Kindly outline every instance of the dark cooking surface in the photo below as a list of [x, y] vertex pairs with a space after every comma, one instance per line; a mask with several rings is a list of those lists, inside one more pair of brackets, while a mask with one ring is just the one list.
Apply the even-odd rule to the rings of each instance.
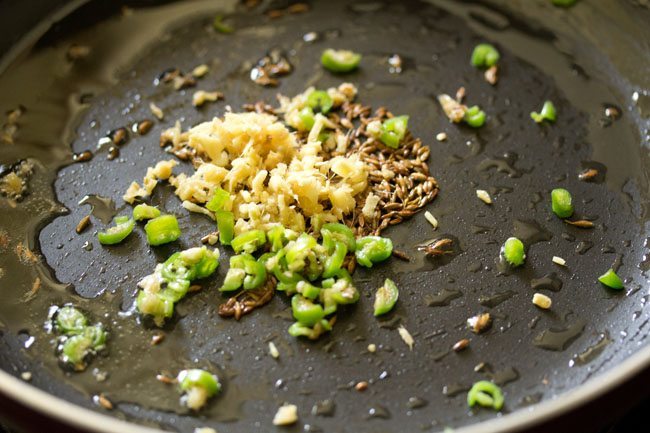
[[[507, 30], [495, 38], [502, 51], [500, 83], [493, 89], [467, 62], [473, 45], [482, 40], [461, 20], [437, 8], [410, 1], [377, 8], [368, 3], [352, 11], [340, 2], [318, 2], [310, 13], [270, 21], [258, 12], [235, 15], [236, 34], [216, 35], [206, 30], [215, 11], [213, 2], [191, 2], [198, 15], [184, 19], [154, 45], [138, 45], [159, 35], [152, 28], [176, 21], [178, 10], [152, 9], [110, 19], [88, 32], [66, 34], [75, 19], [48, 35], [33, 56], [1, 77], [2, 112], [22, 102], [28, 109], [20, 134], [21, 145], [2, 150], [2, 165], [28, 156], [38, 161], [31, 186], [34, 192], [15, 210], [3, 210], [1, 227], [14, 237], [12, 248], [25, 228], [25, 213], [42, 219], [60, 206], [45, 198], [54, 168], [71, 157], [63, 144], [72, 143], [73, 151], [95, 150], [97, 142], [109, 130], [152, 117], [147, 106], [153, 100], [165, 110], [165, 118], [144, 137], [133, 136], [115, 161], [106, 161], [106, 150], [98, 151], [90, 162], [65, 166], [56, 177], [57, 200], [70, 212], [51, 221], [39, 235], [40, 247], [57, 280], [75, 287], [47, 286], [47, 269], [38, 274], [45, 285], [32, 302], [18, 302], [37, 275], [15, 272], [0, 279], [6, 301], [0, 308], [0, 367], [14, 373], [33, 371], [35, 385], [91, 408], [91, 396], [103, 391], [117, 406], [116, 415], [184, 432], [208, 424], [238, 432], [268, 425], [278, 406], [286, 401], [299, 405], [300, 423], [292, 429], [299, 431], [306, 424], [335, 432], [389, 431], [463, 425], [496, 416], [485, 409], [468, 416], [463, 389], [482, 377], [505, 383], [506, 412], [555, 396], [616, 365], [647, 342], [647, 284], [642, 261], [645, 252], [648, 186], [635, 116], [628, 113], [605, 129], [600, 123], [605, 102], [627, 107], [629, 95], [616, 78], [578, 67], [573, 57], [540, 50], [540, 62], [552, 77], [507, 51], [513, 37]], [[418, 259], [407, 265], [395, 259], [369, 274], [356, 273], [363, 300], [341, 314], [332, 334], [313, 344], [287, 336], [286, 299], [278, 294], [271, 304], [237, 322], [218, 318], [215, 307], [223, 298], [214, 290], [225, 273], [225, 253], [217, 277], [178, 305], [179, 319], [167, 326], [165, 343], [153, 348], [148, 344], [155, 330], [141, 328], [132, 315], [117, 315], [130, 309], [137, 281], [174, 250], [193, 246], [214, 224], [182, 209], [167, 187], [158, 187], [152, 202], [179, 216], [183, 234], [180, 245], [149, 250], [139, 228], [121, 247], [102, 248], [92, 234], [104, 224], [95, 216], [92, 229], [79, 236], [73, 229], [90, 208], [76, 204], [87, 193], [113, 198], [119, 210], [128, 210], [120, 198], [131, 180], [140, 180], [148, 165], [171, 157], [158, 148], [158, 134], [180, 117], [184, 128], [261, 98], [272, 104], [278, 91], [292, 96], [312, 84], [324, 88], [346, 79], [359, 84], [359, 101], [411, 115], [410, 129], [432, 147], [430, 166], [441, 187], [441, 194], [429, 208], [441, 222], [436, 234], [420, 215], [386, 234], [416, 258], [415, 244], [445, 233], [458, 239], [462, 251], [444, 263]], [[49, 304], [75, 301], [111, 329], [110, 357], [95, 360], [85, 374], [65, 375], [57, 368], [49, 336], [41, 329]], [[198, 417], [178, 416], [178, 392], [154, 379], [158, 371], [176, 372], [195, 363], [220, 371], [225, 391]], [[224, 92], [226, 100], [196, 111], [189, 103], [193, 89], [180, 93], [152, 83], [157, 74], [172, 66], [187, 71], [205, 61], [213, 67], [197, 88]], [[478, 104], [491, 116], [486, 126], [478, 131], [448, 124], [433, 97], [441, 92], [452, 93], [464, 84], [470, 104]], [[288, 51], [295, 70], [277, 89], [264, 89], [252, 83], [241, 65], [258, 59], [273, 46]], [[502, 240], [534, 224], [541, 226], [524, 267], [509, 276], [498, 275], [495, 262]], [[556, 185], [572, 190], [580, 215], [597, 217], [594, 231], [568, 227], [548, 211], [548, 193]], [[322, 72], [317, 60], [322, 49], [329, 46], [352, 48], [365, 54], [362, 70], [341, 78]], [[402, 287], [398, 308], [386, 321], [377, 321], [371, 315], [372, 292], [388, 274]], [[530, 280], [555, 271], [564, 284], [560, 292], [547, 292], [553, 299], [554, 309], [545, 313], [532, 306]], [[619, 273], [627, 277], [627, 290], [619, 294], [601, 287], [594, 278], [615, 263], [621, 264]], [[476, 337], [464, 328], [466, 317], [487, 310], [497, 318], [490, 332]], [[537, 126], [528, 117], [547, 98], [557, 105], [560, 117], [554, 126]], [[580, 183], [575, 174], [594, 161], [608, 165], [605, 183]], [[543, 44], [555, 37], [548, 31], [510, 19], [514, 31]], [[65, 61], [65, 50], [74, 41], [93, 47], [91, 57], [72, 63]], [[314, 403], [327, 399], [336, 402], [334, 417], [319, 417], [309, 414]], [[384, 58], [395, 52], [407, 59], [402, 75], [390, 75]], [[429, 306], [432, 295], [452, 289], [462, 293], [446, 306]], [[398, 319], [417, 341], [411, 353], [394, 330]], [[474, 197], [476, 188], [488, 189], [496, 200], [490, 208]], [[449, 351], [452, 344], [464, 337], [472, 338], [470, 349], [459, 354]], [[491, 308], [479, 303], [480, 297], [506, 294], [502, 303]], [[8, 253], [0, 257], [0, 267], [18, 270], [20, 262]], [[566, 350], [542, 350], [533, 341], [545, 333], [549, 346], [565, 345]], [[302, 43], [302, 34], [317, 30], [323, 38], [314, 44]], [[273, 340], [282, 354], [278, 362], [267, 355], [267, 343]], [[570, 339], [550, 339], [548, 330], [570, 329]], [[349, 388], [362, 379], [372, 383], [364, 394]], [[550, 262], [554, 254], [568, 259], [566, 270]], [[408, 408], [411, 396], [426, 400], [425, 407]], [[594, 243], [583, 255], [575, 252], [580, 241]], [[445, 130], [450, 138], [441, 144], [432, 137]], [[92, 369], [108, 373], [107, 381], [97, 381]], [[388, 416], [366, 420], [371, 408]], [[485, 372], [473, 372], [479, 362], [491, 365]], [[377, 354], [366, 353], [370, 342], [380, 346]], [[89, 14], [79, 13], [75, 20], [86, 21]], [[43, 80], [44, 64], [53, 71]], [[120, 80], [111, 79], [118, 68]]]

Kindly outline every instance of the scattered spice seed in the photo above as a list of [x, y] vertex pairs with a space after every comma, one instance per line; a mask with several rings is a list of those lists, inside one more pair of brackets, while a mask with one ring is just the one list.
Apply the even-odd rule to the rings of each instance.
[[73, 154], [73, 161], [76, 162], [86, 162], [91, 160], [93, 156], [92, 152], [88, 150], [82, 152]]
[[81, 219], [77, 225], [75, 230], [77, 234], [81, 234], [90, 224], [91, 220], [90, 219], [90, 215], [86, 215]]
[[581, 172], [578, 176], [579, 180], [584, 181], [589, 181], [596, 177], [599, 174], [598, 170], [597, 170], [593, 168], [589, 168]]
[[434, 230], [437, 229], [438, 225], [438, 221], [429, 211], [425, 211], [424, 215], [427, 221], [430, 223]]
[[116, 146], [111, 146], [108, 150], [107, 159], [109, 160], [113, 160], [119, 157], [120, 153], [119, 148], [115, 147]]
[[484, 190], [476, 190], [476, 195], [480, 200], [489, 205], [490, 204], [492, 204], [492, 200], [488, 192]]
[[410, 260], [410, 256], [405, 252], [401, 250], [395, 249], [393, 249], [392, 254], [395, 257], [401, 260], [403, 260], [409, 262]]
[[196, 66], [192, 71], [192, 75], [197, 78], [201, 78], [205, 76], [209, 71], [209, 67], [205, 64], [203, 64]]
[[419, 250], [424, 251], [425, 255], [432, 257], [437, 257], [450, 254], [454, 252], [449, 248], [453, 245], [453, 240], [445, 238], [435, 240], [429, 244], [418, 248]]
[[400, 325], [397, 330], [400, 336], [404, 342], [409, 348], [409, 351], [413, 349], [414, 342], [415, 342], [412, 336], [406, 328], [402, 325]]
[[249, 313], [255, 309], [264, 305], [271, 300], [275, 292], [276, 280], [270, 277], [265, 284], [259, 288], [250, 290], [243, 290], [236, 295], [230, 298], [224, 303], [218, 306], [218, 314], [223, 317], [234, 317], [237, 321], [244, 315]]
[[448, 119], [454, 123], [460, 123], [464, 118], [467, 111], [467, 106], [463, 105], [457, 100], [446, 94], [440, 94], [437, 98], [444, 112]]
[[193, 284], [195, 285], [191, 285], [188, 289], [188, 292], [191, 293], [200, 291], [202, 288], [202, 286], [197, 284]]
[[458, 88], [455, 95], [455, 98], [458, 103], [462, 103], [466, 95], [466, 91], [465, 87], [462, 86]]
[[161, 373], [156, 375], [156, 379], [161, 382], [165, 384], [175, 384], [177, 383], [177, 379], [175, 377], [171, 377], [167, 375]]
[[389, 72], [395, 74], [400, 74], [402, 71], [402, 64], [403, 62], [401, 57], [397, 54], [392, 54], [388, 59], [389, 68]]
[[219, 233], [220, 232], [216, 231], [206, 235], [201, 238], [201, 242], [204, 244], [214, 245], [218, 242], [219, 238]]
[[165, 338], [165, 334], [160, 333], [158, 334], [154, 334], [151, 339], [151, 345], [154, 346], [159, 344], [163, 342]]
[[107, 410], [112, 410], [114, 406], [113, 405], [111, 401], [107, 398], [105, 396], [102, 392], [97, 396], [95, 396], [94, 401], [102, 407]]
[[203, 106], [207, 102], [215, 102], [219, 100], [219, 99], [223, 99], [223, 94], [219, 92], [215, 91], [211, 92], [207, 92], [202, 90], [198, 90], [193, 95], [192, 102], [193, 106], [197, 108]]
[[146, 119], [142, 121], [141, 121], [136, 124], [135, 132], [136, 132], [140, 135], [144, 135], [148, 133], [151, 129], [153, 127], [153, 123], [151, 120]]
[[367, 347], [368, 352], [373, 353], [375, 353], [377, 349], [377, 346], [374, 344], [369, 344]]
[[276, 86], [280, 83], [276, 78], [289, 74], [293, 68], [289, 61], [280, 50], [274, 49], [261, 58], [251, 70], [250, 73], [250, 79], [256, 83], [263, 86]]
[[552, 258], [552, 262], [558, 265], [562, 266], [566, 266], [566, 260], [558, 256], [553, 256]]
[[445, 132], [441, 132], [436, 135], [436, 140], [440, 142], [446, 141], [448, 137], [446, 133]]
[[309, 5], [305, 3], [295, 3], [291, 5], [285, 10], [289, 13], [294, 14], [304, 13], [309, 11]]
[[159, 120], [163, 120], [164, 116], [164, 113], [162, 109], [154, 103], [150, 102], [149, 106], [150, 110], [155, 117]]
[[273, 425], [279, 426], [283, 426], [290, 425], [296, 423], [298, 419], [297, 406], [290, 404], [285, 404], [279, 408], [275, 415], [273, 419]]
[[459, 352], [465, 349], [469, 346], [471, 340], [467, 339], [461, 339], [453, 345], [452, 349], [456, 352]]
[[174, 89], [178, 91], [182, 90], [186, 88], [193, 87], [196, 85], [196, 79], [190, 74], [184, 74], [174, 77], [173, 81], [173, 85]]
[[586, 228], [584, 229], [593, 228], [595, 224], [591, 221], [585, 220], [575, 220], [577, 221], [564, 220], [566, 223], [580, 228]]
[[494, 85], [497, 83], [498, 79], [498, 68], [495, 64], [486, 70], [484, 74], [485, 79], [489, 84]]
[[128, 132], [126, 128], [122, 127], [109, 132], [108, 136], [114, 144], [120, 146], [126, 143], [126, 142], [128, 138]]
[[545, 309], [550, 309], [552, 304], [552, 302], [551, 298], [543, 294], [539, 293], [535, 293], [533, 296], [532, 300], [533, 304], [534, 304], [540, 308]]
[[355, 386], [355, 390], [359, 392], [363, 392], [363, 391], [367, 390], [368, 386], [368, 382], [366, 381], [359, 381]]
[[274, 358], [274, 359], [278, 359], [280, 355], [280, 354], [276, 346], [273, 342], [269, 342], [268, 347], [270, 356]]
[[467, 320], [467, 323], [471, 331], [478, 334], [486, 330], [490, 327], [491, 323], [491, 317], [489, 313], [483, 313], [472, 317]]

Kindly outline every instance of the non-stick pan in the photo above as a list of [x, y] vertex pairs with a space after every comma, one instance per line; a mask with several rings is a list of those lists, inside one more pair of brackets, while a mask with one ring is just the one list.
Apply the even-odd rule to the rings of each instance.
[[[1, 44], [0, 107], [6, 113], [0, 150], [1, 176], [21, 172], [26, 187], [22, 198], [0, 197], [0, 412], [9, 422], [41, 431], [46, 428], [106, 432], [146, 431], [142, 426], [185, 432], [208, 426], [222, 432], [275, 431], [270, 421], [284, 402], [298, 405], [299, 422], [281, 431], [372, 432], [438, 431], [448, 427], [462, 431], [511, 431], [536, 428], [587, 431], [645, 395], [650, 362], [647, 263], [650, 121], [650, 15], [646, 1], [579, 1], [571, 8], [556, 7], [549, 1], [319, 1], [287, 10], [288, 2], [262, 2], [252, 7], [232, 1], [134, 2], [4, 1], [0, 1]], [[431, 148], [430, 169], [440, 184], [440, 194], [427, 208], [440, 222], [436, 232], [420, 213], [384, 233], [412, 258], [409, 263], [395, 259], [354, 277], [363, 295], [359, 304], [340, 314], [333, 332], [313, 343], [288, 336], [288, 300], [278, 293], [270, 304], [237, 321], [218, 317], [217, 306], [226, 299], [215, 290], [225, 274], [227, 250], [217, 275], [181, 303], [173, 320], [160, 330], [141, 324], [132, 310], [137, 281], [173, 252], [193, 246], [215, 227], [209, 219], [184, 211], [169, 186], [158, 186], [151, 202], [178, 216], [184, 235], [172, 246], [149, 248], [140, 229], [119, 246], [103, 248], [94, 236], [118, 212], [128, 210], [121, 197], [132, 180], [140, 180], [149, 165], [171, 156], [159, 147], [159, 134], [179, 120], [184, 129], [259, 100], [276, 105], [276, 94], [295, 95], [311, 85], [324, 88], [346, 80], [357, 84], [361, 102], [412, 116], [408, 127]], [[60, 369], [55, 354], [55, 337], [45, 329], [49, 307], [73, 302], [110, 330], [107, 355], [96, 358], [84, 373]], [[178, 390], [155, 379], [196, 365], [219, 373], [224, 391], [197, 415], [181, 408]], [[223, 92], [226, 99], [197, 110], [190, 103], [194, 88], [178, 91], [155, 80], [170, 67], [187, 71], [204, 62], [211, 70], [195, 88]], [[480, 105], [488, 114], [487, 125], [477, 130], [449, 123], [434, 98], [441, 93], [453, 94], [464, 85], [469, 103]], [[250, 67], [273, 48], [286, 54], [294, 70], [272, 89], [250, 81]], [[501, 413], [467, 408], [466, 389], [478, 379], [493, 380], [503, 388], [507, 402]], [[359, 71], [337, 77], [321, 69], [319, 54], [329, 47], [353, 49], [365, 55]], [[501, 50], [499, 83], [492, 87], [468, 61], [473, 46], [486, 40]], [[573, 191], [578, 216], [595, 222], [592, 229], [569, 226], [550, 212], [549, 193], [558, 186]], [[372, 293], [389, 276], [402, 288], [396, 310], [381, 321], [372, 317]], [[515, 234], [528, 246], [526, 266], [504, 273], [497, 262], [502, 242]], [[155, 126], [145, 136], [131, 132], [110, 161], [105, 136], [148, 118]], [[455, 240], [455, 254], [441, 259], [425, 258], [416, 245], [441, 235]], [[487, 311], [495, 319], [490, 331], [476, 336], [467, 329], [466, 318]], [[550, 98], [558, 109], [557, 123], [538, 125], [529, 116]], [[611, 267], [625, 278], [625, 290], [615, 291], [598, 284], [597, 277]], [[551, 296], [554, 305], [546, 312], [530, 302], [537, 290]], [[214, 31], [211, 23], [218, 13], [236, 30], [228, 35]], [[402, 340], [396, 328], [402, 324], [415, 339], [412, 351]], [[402, 57], [402, 73], [391, 70], [386, 58], [395, 53]], [[490, 207], [476, 198], [476, 189], [486, 189], [495, 201]], [[577, 174], [592, 167], [600, 174], [589, 182], [581, 181]], [[78, 235], [74, 227], [90, 213], [92, 227]], [[156, 120], [148, 107], [152, 101], [164, 110], [164, 120]], [[463, 337], [471, 341], [462, 353], [450, 348]], [[278, 361], [267, 354], [270, 340], [280, 349]], [[151, 337], [162, 332], [165, 340], [154, 346]], [[369, 382], [364, 393], [354, 389], [360, 381]], [[553, 255], [566, 260], [566, 267], [552, 262]], [[440, 131], [449, 138], [437, 142]]]

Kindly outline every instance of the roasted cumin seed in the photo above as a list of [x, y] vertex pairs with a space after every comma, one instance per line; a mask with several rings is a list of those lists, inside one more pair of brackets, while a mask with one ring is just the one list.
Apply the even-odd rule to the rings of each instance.
[[464, 338], [455, 343], [452, 348], [455, 352], [459, 352], [465, 349], [469, 346], [471, 340]]
[[108, 150], [107, 159], [109, 160], [113, 160], [119, 157], [120, 153], [119, 148], [115, 146], [111, 146]]
[[392, 254], [395, 257], [401, 260], [407, 261], [408, 262], [411, 260], [409, 255], [405, 252], [401, 250], [395, 249], [393, 249]]
[[128, 132], [126, 128], [122, 127], [111, 131], [107, 135], [115, 145], [120, 146], [126, 143], [128, 139]]
[[90, 217], [90, 215], [86, 215], [81, 219], [77, 225], [75, 230], [77, 234], [81, 234], [83, 231], [87, 229], [91, 222]]
[[140, 135], [144, 135], [148, 133], [151, 129], [153, 126], [153, 122], [150, 120], [146, 119], [142, 121], [141, 121], [136, 124], [136, 132]]
[[576, 227], [588, 229], [589, 228], [593, 228], [595, 224], [591, 221], [585, 220], [575, 220], [577, 221], [564, 220], [565, 223], [572, 225]]
[[429, 244], [419, 248], [422, 251], [429, 257], [437, 257], [452, 254], [453, 250], [450, 249], [453, 244], [453, 240], [446, 238], [435, 240]]
[[597, 176], [599, 172], [596, 169], [592, 168], [591, 168], [581, 171], [578, 176], [579, 180], [584, 181], [589, 181], [593, 179]]
[[92, 152], [88, 150], [82, 152], [73, 154], [73, 161], [76, 162], [86, 162], [91, 160], [93, 156]]

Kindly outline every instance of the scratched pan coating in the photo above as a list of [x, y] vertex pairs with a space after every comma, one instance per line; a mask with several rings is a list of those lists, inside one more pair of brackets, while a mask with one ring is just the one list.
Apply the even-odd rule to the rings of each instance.
[[[491, 410], [468, 411], [465, 391], [476, 380], [492, 379], [501, 384], [506, 395], [505, 415], [554, 398], [611, 369], [647, 345], [646, 223], [648, 215], [647, 137], [649, 98], [642, 93], [633, 102], [630, 95], [642, 78], [623, 74], [625, 66], [589, 45], [588, 39], [559, 32], [575, 20], [606, 14], [609, 6], [578, 5], [573, 11], [539, 6], [536, 18], [520, 4], [436, 2], [315, 2], [308, 12], [269, 20], [263, 6], [249, 11], [226, 2], [197, 1], [146, 7], [142, 1], [128, 13], [92, 1], [70, 13], [0, 75], [3, 112], [21, 103], [27, 108], [14, 145], [3, 147], [0, 159], [4, 172], [26, 157], [35, 164], [28, 196], [13, 209], [4, 198], [1, 225], [10, 241], [0, 256], [2, 303], [0, 310], [0, 367], [15, 376], [29, 370], [33, 385], [61, 398], [103, 413], [91, 397], [102, 392], [116, 406], [109, 415], [169, 430], [192, 431], [194, 427], [211, 426], [219, 431], [244, 432], [269, 426], [276, 409], [286, 401], [298, 405], [300, 421], [285, 431], [392, 432], [456, 428], [495, 418]], [[384, 233], [413, 258], [408, 264], [396, 259], [356, 275], [362, 301], [339, 314], [333, 331], [316, 342], [297, 340], [285, 333], [291, 321], [288, 299], [279, 293], [270, 304], [237, 321], [220, 319], [215, 310], [224, 299], [216, 290], [226, 272], [228, 251], [222, 249], [222, 265], [201, 291], [179, 302], [176, 317], [165, 327], [162, 345], [149, 344], [157, 329], [143, 327], [131, 313], [137, 281], [174, 251], [198, 245], [200, 238], [215, 228], [209, 219], [184, 211], [169, 186], [159, 185], [150, 202], [177, 216], [184, 234], [176, 244], [150, 249], [140, 227], [120, 246], [101, 247], [94, 236], [114, 214], [131, 210], [120, 198], [132, 180], [140, 180], [149, 165], [171, 157], [158, 146], [159, 134], [179, 119], [185, 128], [259, 100], [275, 105], [275, 94], [295, 95], [311, 85], [322, 89], [346, 80], [357, 84], [361, 103], [410, 115], [409, 128], [431, 148], [430, 169], [440, 184], [440, 195], [427, 207], [440, 221], [436, 232], [420, 214]], [[71, 374], [57, 368], [52, 339], [43, 329], [49, 305], [74, 302], [110, 329], [109, 356], [95, 359], [86, 372]], [[175, 372], [196, 365], [218, 371], [225, 389], [196, 417], [181, 409], [177, 390], [156, 380], [157, 372]], [[162, 71], [175, 67], [188, 72], [203, 62], [212, 65], [209, 74], [198, 82], [197, 89], [222, 91], [226, 99], [198, 110], [190, 104], [193, 88], [179, 92], [153, 81]], [[478, 130], [449, 124], [434, 98], [441, 93], [454, 94], [460, 86], [466, 87], [468, 105], [478, 104], [489, 114], [486, 126]], [[283, 49], [295, 69], [274, 88], [262, 88], [248, 79], [249, 68], [271, 48]], [[109, 131], [153, 117], [148, 107], [152, 100], [166, 112], [147, 135], [132, 134], [111, 162], [97, 144]], [[549, 211], [549, 190], [559, 186], [572, 190], [578, 214], [594, 219], [595, 229], [569, 227]], [[352, 49], [364, 54], [361, 70], [343, 77], [324, 72], [319, 65], [320, 52], [329, 46]], [[491, 87], [468, 61], [473, 46], [488, 39], [501, 49], [499, 84]], [[528, 241], [526, 265], [507, 275], [500, 274], [497, 259], [502, 241], [515, 234]], [[379, 321], [372, 316], [372, 293], [389, 276], [401, 289], [396, 311]], [[456, 240], [457, 254], [440, 260], [426, 259], [417, 250], [418, 243], [446, 235]], [[538, 289], [554, 299], [551, 311], [541, 311], [531, 303], [534, 281], [553, 273], [562, 286]], [[113, 200], [115, 211], [96, 205], [90, 228], [78, 236], [74, 229], [92, 207], [77, 203], [88, 194]], [[555, 101], [559, 117], [554, 125], [536, 125], [528, 116], [548, 99]], [[601, 286], [595, 278], [613, 265], [626, 280], [626, 290], [617, 293]], [[476, 336], [467, 329], [466, 318], [487, 311], [495, 321], [489, 331]], [[236, 31], [226, 36], [209, 30], [216, 12], [228, 13]], [[16, 257], [16, 245], [24, 242], [48, 264], [44, 267]], [[64, 54], [73, 42], [93, 49], [87, 58], [70, 61]], [[576, 175], [586, 167], [596, 167], [605, 175], [596, 182], [581, 182]], [[402, 74], [391, 74], [386, 59], [397, 52], [405, 61]], [[416, 340], [411, 351], [399, 337], [397, 327], [402, 324]], [[612, 121], [603, 114], [606, 103], [619, 106], [623, 117]], [[488, 190], [495, 201], [490, 207], [476, 198], [475, 189]], [[72, 163], [72, 152], [93, 151], [89, 162]], [[461, 338], [470, 338], [469, 348], [457, 354], [450, 348]], [[268, 341], [279, 347], [279, 361], [268, 356]], [[305, 42], [302, 35], [314, 31], [320, 36], [314, 43]], [[24, 297], [39, 277], [41, 285], [35, 296]], [[364, 393], [353, 388], [360, 380], [370, 384]], [[553, 255], [566, 259], [566, 268], [552, 263]], [[448, 140], [436, 142], [435, 134], [445, 131]], [[647, 53], [637, 61], [650, 66]]]

